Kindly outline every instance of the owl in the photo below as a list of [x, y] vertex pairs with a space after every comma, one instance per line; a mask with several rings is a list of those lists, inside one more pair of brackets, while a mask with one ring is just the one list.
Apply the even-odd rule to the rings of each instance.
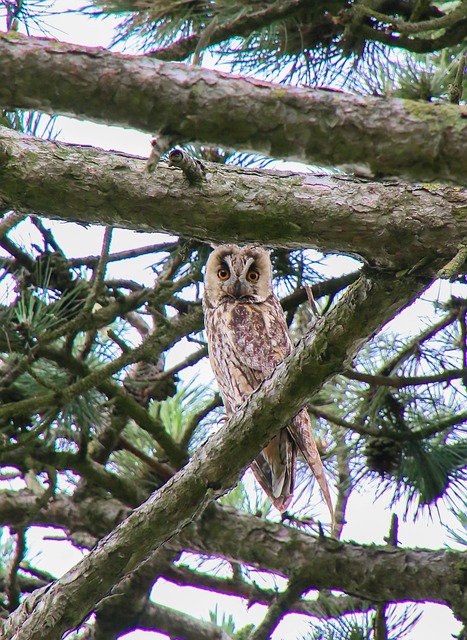
[[[260, 246], [219, 245], [210, 255], [205, 269], [203, 303], [210, 362], [222, 396], [227, 415], [233, 414], [246, 399], [293, 349], [283, 311], [279, 301], [272, 291], [272, 268], [269, 252]], [[308, 412], [303, 407], [287, 427], [280, 431], [252, 463], [251, 468], [257, 480], [278, 510], [282, 512], [286, 510], [293, 496], [297, 450], [301, 452], [317, 480], [326, 503], [333, 518], [332, 503], [320, 456], [313, 437]]]

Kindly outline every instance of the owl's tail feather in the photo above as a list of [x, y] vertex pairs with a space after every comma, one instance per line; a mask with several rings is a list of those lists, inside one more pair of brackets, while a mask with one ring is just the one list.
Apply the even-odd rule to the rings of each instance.
[[322, 461], [314, 439], [308, 412], [305, 407], [294, 418], [289, 428], [291, 435], [306, 461], [317, 481], [331, 516], [331, 526], [334, 530], [334, 511]]

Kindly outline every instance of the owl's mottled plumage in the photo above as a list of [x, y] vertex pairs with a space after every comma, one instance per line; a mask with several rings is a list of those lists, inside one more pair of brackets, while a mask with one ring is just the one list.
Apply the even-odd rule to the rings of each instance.
[[[210, 256], [206, 266], [204, 300], [205, 325], [211, 365], [218, 383], [227, 415], [232, 414], [259, 385], [293, 349], [282, 308], [272, 289], [272, 267], [268, 250], [258, 246], [240, 246], [228, 244], [217, 247]], [[252, 463], [251, 468], [256, 478], [279, 511], [285, 511], [293, 498], [297, 447], [301, 452], [317, 480], [332, 516], [332, 505], [323, 467], [312, 433], [307, 409], [301, 409], [287, 428], [282, 429]]]

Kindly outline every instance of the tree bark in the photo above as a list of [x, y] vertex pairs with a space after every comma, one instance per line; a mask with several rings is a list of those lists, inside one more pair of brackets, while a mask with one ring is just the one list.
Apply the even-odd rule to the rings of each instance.
[[[307, 400], [329, 377], [342, 369], [344, 363], [354, 355], [362, 343], [419, 293], [422, 286], [415, 278], [391, 278], [374, 281], [363, 277], [350, 287], [337, 305], [326, 317], [319, 320], [313, 332], [304, 337], [292, 354], [279, 365], [272, 377], [266, 380], [250, 398], [244, 409], [236, 414], [195, 453], [188, 464], [97, 545], [87, 556], [55, 583], [27, 597], [2, 625], [2, 640], [8, 640], [58, 640], [64, 632], [75, 627], [120, 578], [133, 570], [149, 555], [200, 515], [211, 502], [234, 486], [251, 461], [279, 430], [285, 426]], [[224, 460], [232, 461], [227, 469]]]
[[123, 154], [56, 142], [47, 142], [0, 127], [0, 213], [10, 209], [72, 221], [91, 222], [149, 231], [161, 231], [220, 242], [253, 242], [290, 248], [314, 247], [325, 252], [342, 252], [360, 256], [377, 267], [399, 270], [424, 265], [425, 273], [431, 274], [455, 255], [458, 243], [467, 235], [467, 190], [458, 187], [412, 185], [396, 182], [371, 182], [347, 176], [334, 176], [245, 169], [209, 164], [206, 180], [199, 185], [190, 185], [181, 170], [159, 165], [155, 175], [146, 174], [142, 159]]
[[39, 38], [26, 38], [16, 33], [0, 34], [0, 102], [4, 107], [30, 109], [64, 114], [153, 132], [160, 131], [177, 143], [196, 140], [244, 150], [256, 150], [277, 158], [282, 157], [335, 167], [346, 164], [367, 166], [374, 175], [397, 175], [412, 179], [428, 181], [442, 179], [465, 185], [467, 180], [467, 124], [462, 107], [455, 105], [434, 105], [420, 102], [355, 96], [339, 92], [288, 87], [253, 79], [246, 79], [183, 64], [163, 62], [146, 57], [131, 56]]
[[306, 589], [335, 589], [376, 602], [430, 601], [448, 604], [460, 619], [467, 621], [467, 588], [463, 566], [463, 553], [445, 550], [405, 549], [388, 546], [362, 545], [325, 538], [317, 538], [294, 529], [215, 505], [209, 508], [202, 517], [184, 530], [180, 537], [184, 549], [205, 554], [217, 555], [265, 570], [289, 577], [297, 570], [308, 575]]
[[[444, 550], [410, 549], [373, 545], [362, 545], [312, 536], [302, 531], [228, 508], [216, 505], [208, 508], [202, 516], [183, 530], [170, 544], [182, 550], [217, 557], [252, 566], [260, 570], [288, 577], [297, 568], [304, 568], [307, 576], [307, 589], [335, 589], [362, 597], [367, 601], [378, 602], [428, 601], [446, 604], [451, 607], [460, 619], [467, 619], [466, 586], [463, 571], [464, 553]], [[96, 499], [79, 510], [84, 516], [75, 522], [85, 522], [89, 534], [100, 535], [96, 528], [104, 527], [109, 530], [114, 526], [114, 512], [108, 509], [108, 501]], [[70, 497], [60, 497], [59, 504], [50, 504], [50, 510], [38, 514], [39, 520], [34, 524], [59, 525], [70, 528], [74, 526], [76, 505]], [[3, 490], [0, 494], [0, 523], [6, 525], [22, 521], [35, 499], [24, 492], [16, 496], [16, 510], [11, 509], [9, 492]], [[301, 613], [317, 614], [311, 605], [309, 612], [301, 607]], [[151, 607], [149, 607], [147, 620], [151, 620]]]

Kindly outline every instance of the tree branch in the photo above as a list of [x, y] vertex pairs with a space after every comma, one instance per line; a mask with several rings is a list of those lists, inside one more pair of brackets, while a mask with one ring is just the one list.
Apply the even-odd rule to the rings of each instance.
[[[256, 603], [270, 605], [278, 594], [276, 590], [259, 588], [255, 583], [251, 583], [235, 578], [228, 579], [195, 571], [184, 566], [176, 566], [170, 565], [163, 573], [163, 577], [167, 580], [181, 586], [189, 586], [243, 598], [248, 601], [248, 607]], [[299, 613], [322, 619], [332, 617], [336, 617], [345, 613], [365, 611], [372, 607], [369, 602], [361, 599], [347, 596], [338, 596], [326, 595], [321, 595], [315, 600], [299, 599], [289, 606], [289, 612]]]
[[[291, 248], [308, 247], [360, 255], [379, 267], [400, 269], [424, 266], [427, 273], [433, 272], [453, 257], [459, 237], [467, 236], [467, 190], [445, 186], [411, 186], [401, 183], [366, 182], [349, 176], [317, 175], [243, 169], [210, 164], [207, 179], [202, 187], [189, 187], [180, 170], [160, 166], [154, 179], [144, 173], [144, 162], [134, 157], [56, 142], [46, 142], [0, 128], [0, 198], [16, 209], [54, 218], [92, 222], [142, 230], [155, 230], [197, 237], [204, 241], [258, 242]], [[260, 227], [251, 224], [252, 217], [261, 221]]]
[[306, 589], [335, 589], [359, 596], [374, 602], [431, 601], [448, 604], [459, 618], [465, 620], [467, 616], [464, 578], [455, 568], [463, 554], [459, 552], [417, 549], [407, 549], [384, 546], [369, 546], [323, 538], [316, 538], [300, 531], [215, 505], [209, 508], [202, 518], [183, 531], [180, 538], [184, 549], [199, 553], [207, 553], [287, 576], [295, 568], [303, 569], [307, 579]]
[[[171, 543], [181, 550], [223, 558], [287, 577], [294, 567], [303, 567], [308, 581], [307, 589], [333, 589], [363, 596], [366, 601], [428, 601], [442, 603], [452, 607], [459, 617], [467, 617], [464, 579], [462, 572], [463, 553], [445, 550], [407, 549], [333, 541], [327, 538], [318, 538], [280, 523], [275, 523], [232, 509], [213, 505], [198, 519], [183, 530]], [[94, 497], [77, 504], [70, 496], [57, 496], [57, 501], [50, 503], [37, 517], [36, 524], [72, 527], [76, 523], [94, 535], [100, 536], [104, 530], [109, 530], [129, 513], [114, 500], [105, 500]], [[17, 492], [0, 491], [0, 523], [15, 523], [24, 518], [35, 499], [27, 490]], [[321, 597], [315, 602], [302, 601], [295, 610], [315, 616], [335, 616], [334, 601]], [[200, 581], [178, 574], [182, 568], [168, 569], [167, 579], [204, 588]], [[366, 610], [365, 602], [357, 599], [354, 607], [350, 599], [343, 598], [342, 611]], [[223, 592], [223, 586], [218, 584], [219, 579], [213, 577], [204, 587]], [[249, 593], [235, 592], [227, 585], [225, 592], [250, 598]], [[256, 601], [256, 590], [252, 591], [252, 601]]]
[[138, 628], [149, 630], [156, 630], [168, 635], [171, 638], [176, 638], [182, 640], [231, 640], [231, 637], [225, 633], [222, 629], [209, 622], [200, 620], [182, 612], [162, 605], [149, 603], [138, 622]]
[[287, 587], [284, 592], [279, 593], [269, 607], [264, 618], [260, 624], [255, 630], [251, 636], [251, 640], [269, 640], [272, 633], [284, 616], [301, 596], [303, 592], [307, 590], [305, 586], [307, 582], [300, 570], [299, 575], [294, 575], [293, 571]]
[[[217, 24], [210, 34], [208, 46], [216, 44], [233, 37], [243, 36], [250, 36], [252, 31], [265, 26], [272, 22], [283, 19], [293, 14], [302, 8], [307, 6], [307, 0], [288, 0], [279, 2], [275, 2], [271, 5], [268, 4], [256, 10], [254, 4], [249, 6], [250, 11], [241, 11], [239, 15], [231, 20], [222, 21], [218, 20]], [[154, 57], [161, 60], [182, 61], [197, 50], [200, 41], [205, 31], [200, 32], [179, 40], [163, 48], [158, 49], [151, 52]]]
[[355, 3], [352, 9], [357, 15], [369, 17], [381, 22], [392, 26], [394, 31], [403, 35], [425, 32], [429, 32], [451, 27], [467, 17], [467, 2], [461, 2], [455, 9], [440, 17], [430, 19], [421, 21], [407, 21], [376, 11], [362, 3]]
[[342, 374], [349, 379], [360, 381], [370, 385], [378, 386], [382, 386], [400, 389], [410, 386], [422, 385], [443, 382], [448, 382], [457, 379], [464, 378], [467, 374], [467, 369], [457, 369], [447, 370], [434, 374], [422, 376], [390, 376], [366, 374], [352, 369], [345, 369]]
[[[113, 53], [100, 49], [60, 43], [52, 40], [28, 38], [12, 33], [0, 35], [0, 103], [7, 107], [38, 109], [152, 132], [159, 130], [179, 144], [194, 140], [245, 150], [256, 150], [277, 158], [285, 157], [328, 166], [355, 164], [369, 166], [374, 175], [398, 175], [423, 180], [444, 179], [466, 185], [467, 167], [467, 121], [457, 105], [435, 105], [409, 101], [355, 96], [338, 92], [289, 87], [252, 79], [239, 78], [196, 67]], [[396, 45], [401, 39], [363, 25], [371, 39], [387, 40]], [[464, 38], [467, 27], [462, 23], [452, 28]], [[416, 45], [435, 46], [440, 38]], [[225, 113], [229, 113], [231, 126], [225, 127]], [[442, 43], [452, 35], [449, 30], [441, 37]]]

